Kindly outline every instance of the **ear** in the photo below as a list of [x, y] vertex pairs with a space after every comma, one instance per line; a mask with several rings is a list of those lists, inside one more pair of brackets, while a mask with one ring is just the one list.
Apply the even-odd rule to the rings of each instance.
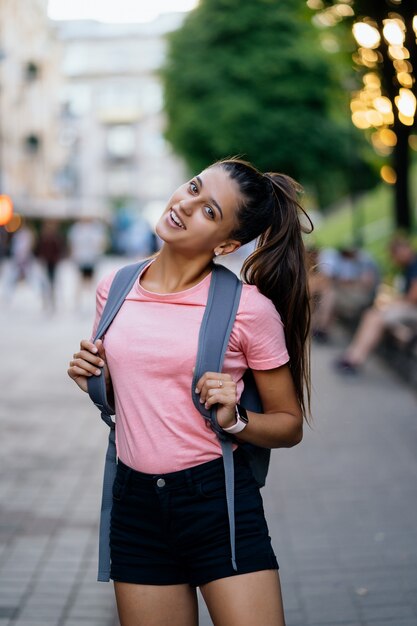
[[239, 241], [235, 240], [228, 240], [218, 246], [217, 246], [214, 252], [216, 257], [217, 256], [224, 256], [230, 254], [234, 252], [241, 247], [241, 243]]

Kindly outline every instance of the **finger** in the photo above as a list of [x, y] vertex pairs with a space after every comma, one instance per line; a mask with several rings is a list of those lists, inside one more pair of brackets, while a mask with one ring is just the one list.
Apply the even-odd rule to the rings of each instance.
[[103, 367], [105, 363], [105, 362], [98, 354], [97, 356], [93, 355], [89, 351], [85, 350], [81, 350], [80, 352], [75, 355], [74, 356], [75, 359], [82, 359], [99, 367]]
[[98, 353], [101, 358], [105, 359], [105, 350], [103, 342], [101, 339], [97, 339], [95, 343], [95, 347], [97, 348]]
[[76, 367], [85, 372], [93, 374], [98, 376], [100, 375], [102, 370], [97, 368], [96, 366], [83, 359], [76, 359], [71, 362], [72, 364], [73, 362], [73, 367]]
[[232, 381], [231, 375], [218, 372], [207, 372], [203, 374], [197, 383], [196, 388], [196, 393], [200, 393], [201, 390], [205, 382], [211, 380], [216, 380], [214, 381], [222, 380], [223, 382]]
[[235, 402], [236, 396], [233, 394], [229, 394], [219, 391], [211, 390], [210, 394], [207, 398], [205, 402], [205, 408], [209, 408], [215, 404], [220, 404], [224, 406], [233, 406], [237, 403]]
[[236, 386], [234, 381], [225, 380], [220, 378], [213, 380], [206, 380], [203, 385], [200, 391], [200, 402], [204, 402], [206, 399], [208, 394], [211, 389], [218, 390], [222, 389], [226, 390], [230, 389], [235, 390]]
[[95, 354], [99, 351], [98, 350], [94, 343], [88, 340], [85, 339], [80, 342], [80, 347], [81, 349], [85, 349]]
[[235, 400], [236, 396], [236, 390], [234, 389], [209, 389], [207, 393], [207, 398], [211, 398], [213, 397], [218, 398], [222, 398], [232, 402]]
[[91, 377], [92, 375], [91, 373], [79, 367], [74, 365], [69, 368], [67, 372], [70, 377], [74, 379], [81, 376], [82, 377]]

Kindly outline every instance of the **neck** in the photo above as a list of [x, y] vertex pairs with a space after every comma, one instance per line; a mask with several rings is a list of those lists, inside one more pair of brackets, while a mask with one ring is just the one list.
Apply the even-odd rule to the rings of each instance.
[[158, 255], [145, 274], [141, 282], [146, 289], [160, 293], [173, 293], [191, 288], [202, 280], [211, 272], [212, 266], [212, 260], [205, 255], [191, 258], [187, 257], [176, 251], [174, 251], [164, 244]]

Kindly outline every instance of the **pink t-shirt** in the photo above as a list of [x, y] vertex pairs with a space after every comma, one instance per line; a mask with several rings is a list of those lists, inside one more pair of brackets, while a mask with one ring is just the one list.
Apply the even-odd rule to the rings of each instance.
[[[128, 466], [139, 471], [156, 474], [182, 470], [221, 457], [221, 448], [216, 436], [194, 406], [191, 395], [192, 376], [196, 358], [199, 331], [207, 299], [211, 275], [207, 275], [200, 283], [185, 291], [169, 294], [160, 294], [147, 291], [140, 284], [140, 278], [134, 285], [105, 336], [104, 345], [115, 394], [117, 455]], [[282, 322], [272, 302], [260, 293], [255, 286], [244, 285], [238, 311], [225, 356], [223, 372], [229, 373], [237, 383], [239, 398], [243, 389], [242, 376], [249, 365], [252, 369], [265, 370], [279, 367], [289, 360], [285, 342]], [[97, 327], [114, 274], [101, 279], [97, 289], [97, 307], [93, 335]]]

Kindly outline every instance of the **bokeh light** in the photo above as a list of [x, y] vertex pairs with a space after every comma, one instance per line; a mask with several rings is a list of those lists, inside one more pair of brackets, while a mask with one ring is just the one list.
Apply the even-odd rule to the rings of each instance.
[[13, 204], [11, 199], [8, 195], [0, 195], [0, 226], [6, 225], [11, 219], [13, 215]]
[[408, 140], [410, 148], [415, 151], [417, 151], [417, 135], [413, 134], [412, 133], [409, 137], [409, 140]]
[[397, 179], [397, 176], [395, 170], [391, 167], [387, 165], [385, 165], [381, 167], [380, 173], [382, 180], [388, 184], [393, 185], [394, 185]]
[[16, 213], [14, 213], [12, 217], [5, 227], [5, 230], [9, 233], [13, 233], [15, 232], [21, 227], [22, 223], [22, 218], [20, 214]]
[[405, 38], [405, 26], [403, 21], [399, 19], [388, 19], [384, 21], [383, 34], [386, 41], [389, 45], [394, 46], [402, 46], [404, 42]]
[[366, 48], [377, 48], [380, 42], [380, 34], [377, 28], [369, 23], [365, 22], [356, 22], [353, 26], [353, 34], [357, 42], [361, 47]]
[[395, 99], [395, 103], [401, 115], [408, 118], [413, 118], [416, 110], [416, 98], [410, 89], [401, 88], [399, 91], [399, 95]]

